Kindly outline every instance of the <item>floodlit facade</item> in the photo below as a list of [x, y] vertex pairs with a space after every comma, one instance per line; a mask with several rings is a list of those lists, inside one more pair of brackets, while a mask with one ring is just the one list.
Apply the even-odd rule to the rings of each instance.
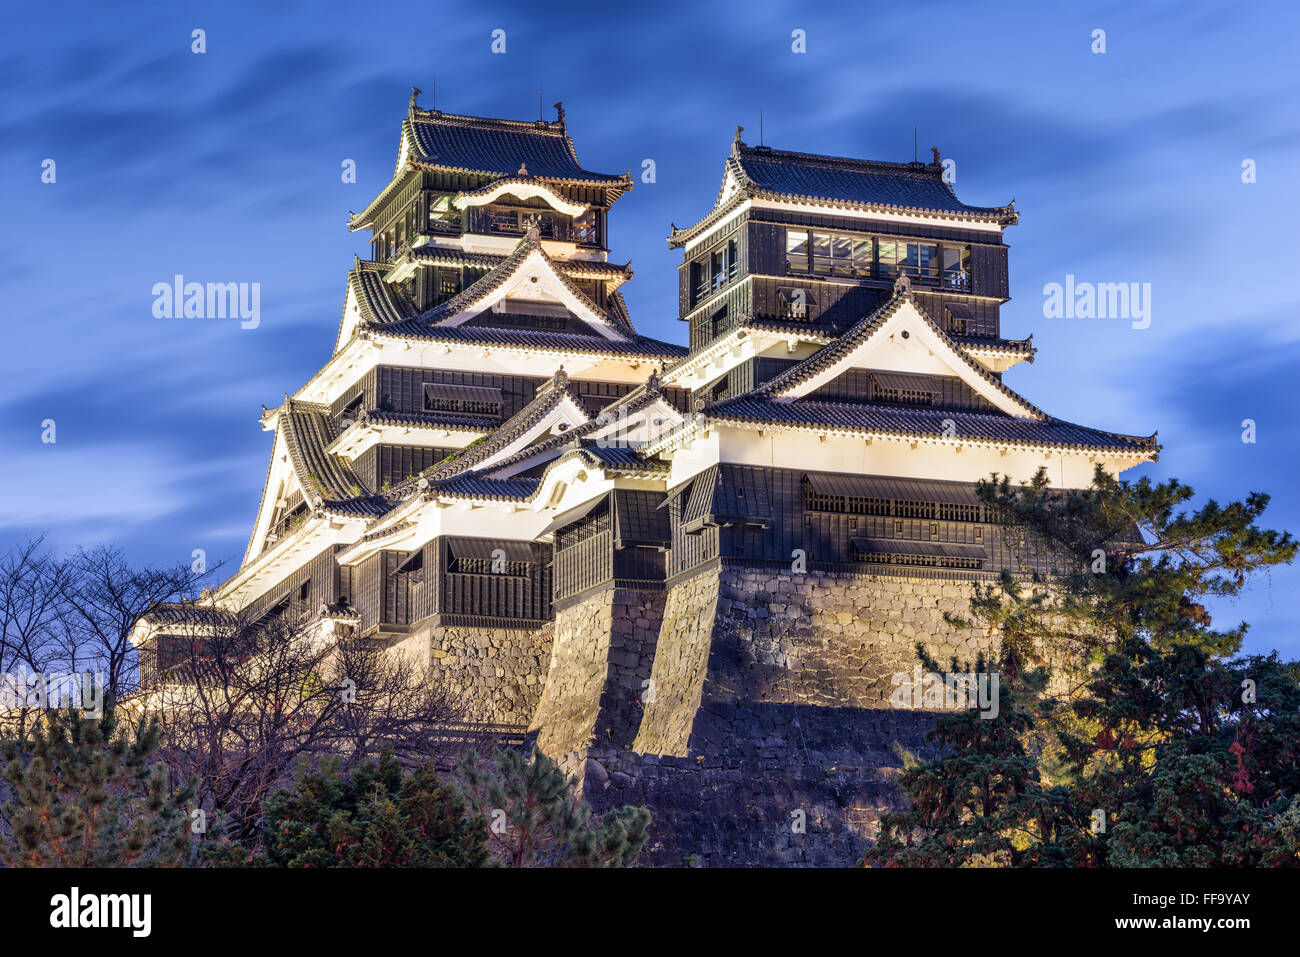
[[[413, 95], [400, 135], [393, 179], [348, 225], [370, 235], [370, 254], [349, 269], [333, 356], [313, 378], [260, 417], [273, 445], [264, 491], [242, 567], [198, 603], [157, 609], [136, 628], [149, 681], [166, 680], [169, 641], [191, 641], [201, 622], [305, 614], [326, 634], [379, 640], [428, 662], [432, 675], [461, 697], [466, 720], [523, 731], [579, 774], [592, 804], [647, 803], [657, 815], [651, 859], [726, 863], [845, 862], [891, 802], [892, 742], [919, 743], [929, 716], [890, 708], [891, 675], [912, 670], [918, 640], [938, 658], [972, 658], [987, 642], [944, 624], [944, 611], [962, 611], [971, 583], [1003, 572], [1051, 574], [1053, 559], [1024, 532], [1001, 527], [974, 495], [974, 482], [996, 472], [1021, 481], [1044, 467], [1055, 487], [1087, 487], [1098, 464], [1114, 475], [1157, 456], [1156, 440], [1061, 422], [1003, 383], [1004, 373], [1035, 356], [1032, 341], [1002, 338], [998, 311], [1008, 298], [1006, 230], [1019, 216], [1012, 206], [967, 206], [944, 179], [942, 162], [870, 162], [748, 146], [737, 129], [712, 210], [668, 239], [679, 250], [679, 318], [687, 324], [689, 348], [639, 335], [619, 291], [633, 274], [611, 251], [610, 212], [633, 181], [581, 167], [559, 104], [556, 121], [514, 122], [422, 110]], [[820, 823], [803, 835], [783, 833], [791, 807]]]

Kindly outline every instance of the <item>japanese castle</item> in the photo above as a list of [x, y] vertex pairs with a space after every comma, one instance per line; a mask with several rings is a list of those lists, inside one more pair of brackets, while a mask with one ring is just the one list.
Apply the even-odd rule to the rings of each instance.
[[[416, 652], [462, 701], [467, 721], [533, 733], [538, 746], [583, 776], [585, 791], [653, 805], [665, 847], [720, 862], [821, 860], [813, 850], [764, 851], [759, 836], [718, 843], [665, 789], [720, 788], [717, 779], [689, 777], [724, 752], [749, 773], [827, 779], [851, 715], [888, 709], [889, 674], [912, 669], [917, 639], [960, 652], [973, 646], [945, 638], [937, 612], [972, 581], [1053, 570], [1033, 539], [993, 522], [972, 486], [994, 472], [1025, 481], [1043, 467], [1058, 488], [1088, 487], [1098, 464], [1114, 475], [1157, 457], [1157, 438], [1117, 434], [1058, 420], [1003, 383], [1005, 372], [1035, 356], [1032, 340], [1003, 338], [998, 310], [1009, 299], [1006, 229], [1019, 219], [1014, 206], [970, 206], [958, 199], [940, 163], [866, 161], [747, 145], [737, 128], [711, 210], [667, 239], [680, 252], [678, 310], [690, 347], [640, 335], [621, 294], [633, 271], [611, 251], [610, 211], [634, 181], [581, 166], [559, 104], [555, 121], [496, 120], [422, 109], [412, 94], [390, 183], [347, 224], [370, 235], [369, 253], [348, 270], [333, 355], [311, 379], [260, 416], [271, 445], [267, 479], [240, 569], [194, 604], [159, 608], [136, 627], [145, 684], [166, 679], [169, 642], [189, 642], [206, 621], [301, 615], [326, 636], [366, 638]], [[837, 833], [856, 830], [852, 811], [889, 803], [864, 784], [857, 804], [823, 794]], [[802, 748], [762, 764], [791, 725], [804, 729]], [[890, 760], [856, 744], [859, 766]]]

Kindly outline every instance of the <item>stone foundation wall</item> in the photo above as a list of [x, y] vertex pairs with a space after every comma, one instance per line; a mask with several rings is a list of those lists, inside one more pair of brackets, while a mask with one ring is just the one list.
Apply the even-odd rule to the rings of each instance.
[[990, 650], [990, 641], [977, 630], [955, 630], [944, 621], [944, 612], [967, 613], [971, 586], [967, 582], [818, 571], [796, 574], [783, 569], [729, 562], [675, 585], [668, 593], [651, 676], [653, 692], [631, 749], [597, 742], [581, 766], [584, 794], [598, 812], [629, 803], [649, 806], [656, 822], [644, 863], [753, 866], [854, 864], [873, 838], [880, 815], [901, 802], [895, 781], [903, 763], [895, 748], [930, 754], [925, 738], [934, 713], [891, 708], [892, 675], [913, 670], [918, 642], [945, 670], [956, 657], [959, 668], [973, 667], [978, 652]]
[[556, 613], [553, 648], [543, 694], [530, 727], [538, 730], [537, 747], [572, 770], [580, 770], [582, 753], [593, 743], [617, 747], [629, 747], [641, 719], [641, 696], [650, 675], [663, 612], [664, 592], [606, 589]]
[[550, 625], [539, 628], [498, 628], [449, 626], [431, 627], [407, 640], [407, 644], [418, 643], [426, 649], [433, 679], [460, 701], [466, 721], [526, 727], [532, 717], [540, 700], [551, 653]]
[[588, 750], [582, 777], [582, 794], [598, 815], [627, 804], [649, 807], [653, 820], [650, 839], [638, 862], [643, 866], [851, 866], [857, 863], [877, 833], [879, 816], [902, 805], [896, 781], [903, 767], [895, 743], [924, 758], [935, 753], [924, 737], [934, 719], [931, 714], [874, 709], [821, 709], [811, 712], [779, 706], [732, 715], [746, 721], [744, 735], [720, 743], [709, 753], [677, 757], [595, 748]]

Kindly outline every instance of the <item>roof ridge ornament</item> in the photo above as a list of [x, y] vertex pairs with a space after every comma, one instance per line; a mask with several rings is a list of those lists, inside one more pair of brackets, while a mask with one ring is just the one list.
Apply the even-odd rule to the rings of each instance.
[[417, 87], [413, 86], [408, 105], [408, 118], [414, 118], [415, 114], [419, 111], [418, 98], [422, 91]]
[[942, 164], [939, 148], [931, 146], [932, 158], [932, 166], [941, 166]]
[[901, 296], [910, 297], [912, 293], [910, 280], [906, 274], [900, 274], [895, 281], [893, 292], [894, 296]]
[[565, 111], [562, 104], [562, 101], [558, 101], [553, 105], [557, 112], [557, 118], [556, 122], [560, 127], [562, 131], [566, 131], [566, 124]]
[[741, 138], [744, 128], [742, 125], [737, 125], [734, 136], [733, 146], [738, 147], [744, 147], [745, 145]]
[[521, 165], [517, 174], [518, 176], [526, 178], [530, 176], [526, 168], [526, 164], [521, 162]]

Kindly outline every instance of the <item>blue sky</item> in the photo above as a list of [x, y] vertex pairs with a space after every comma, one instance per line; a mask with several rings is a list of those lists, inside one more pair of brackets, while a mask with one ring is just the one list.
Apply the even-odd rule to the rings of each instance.
[[[647, 4], [559, 7], [484, 3], [372, 3], [24, 4], [8, 13], [0, 54], [0, 179], [7, 216], [0, 267], [8, 358], [0, 390], [0, 543], [45, 530], [56, 547], [115, 541], [137, 562], [185, 561], [195, 547], [237, 564], [254, 516], [271, 446], [256, 417], [305, 382], [330, 355], [351, 256], [368, 248], [344, 223], [388, 181], [411, 85], [446, 111], [529, 119], [561, 98], [583, 164], [617, 173], [654, 158], [658, 177], [621, 199], [611, 218], [613, 258], [632, 261], [637, 277], [623, 289], [643, 333], [684, 342], [685, 328], [675, 320], [677, 259], [664, 242], [670, 223], [689, 224], [710, 208], [735, 125], [777, 147], [890, 160], [912, 159], [913, 135], [957, 162], [956, 191], [969, 204], [1018, 203], [1022, 223], [1009, 230], [1012, 301], [1002, 310], [1005, 336], [1034, 334], [1038, 361], [1008, 372], [1007, 383], [1054, 416], [1127, 433], [1161, 432], [1161, 462], [1126, 475], [1175, 476], [1221, 501], [1257, 489], [1273, 495], [1268, 524], [1300, 530], [1295, 383], [1300, 372], [1294, 219], [1300, 204], [1300, 79], [1294, 40], [1300, 20], [1295, 4], [1094, 3], [738, 4]], [[254, 330], [228, 320], [156, 320], [150, 288], [178, 273], [197, 281], [260, 282], [262, 325]], [[1083, 281], [1152, 283], [1152, 326], [1138, 331], [1122, 320], [1044, 319], [1042, 287], [1071, 273]], [[1253, 623], [1247, 649], [1300, 655], [1300, 569], [1287, 567], [1217, 614]], [[340, 163], [356, 160], [357, 184], [341, 183]], [[206, 30], [207, 53], [191, 53], [193, 29]], [[492, 30], [506, 30], [506, 53], [490, 52]], [[44, 419], [56, 420], [57, 443], [40, 442]], [[56, 160], [56, 183], [41, 183], [42, 160]], [[1106, 30], [1106, 53], [1091, 53], [1093, 30]], [[1241, 442], [1244, 418], [1257, 422], [1257, 442]], [[1255, 160], [1258, 182], [1242, 183], [1243, 160]], [[791, 52], [793, 30], [805, 30], [807, 53]]]

